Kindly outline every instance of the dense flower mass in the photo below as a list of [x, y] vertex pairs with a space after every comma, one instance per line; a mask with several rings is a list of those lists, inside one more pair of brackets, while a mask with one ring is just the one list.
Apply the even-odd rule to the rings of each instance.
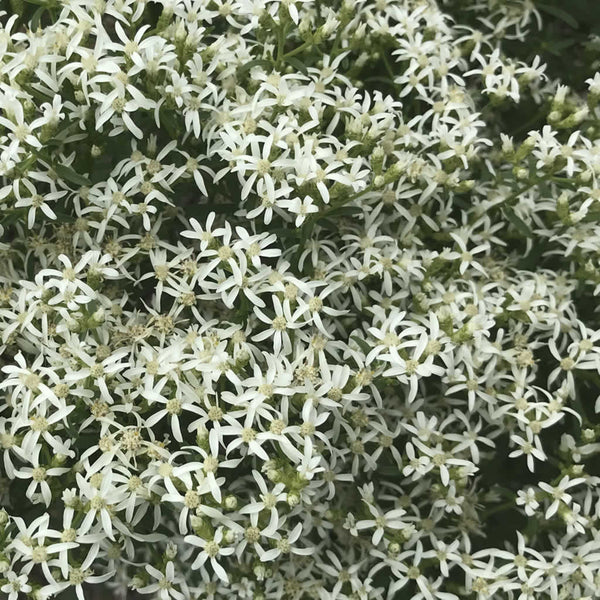
[[70, 0], [47, 2], [11, 0], [0, 14], [0, 510], [0, 589], [5, 599], [117, 598], [299, 600], [589, 599], [600, 596], [600, 397], [600, 221], [600, 43], [591, 38], [587, 78], [569, 87], [530, 47], [548, 20], [571, 17], [560, 9], [532, 0], [332, 0]]

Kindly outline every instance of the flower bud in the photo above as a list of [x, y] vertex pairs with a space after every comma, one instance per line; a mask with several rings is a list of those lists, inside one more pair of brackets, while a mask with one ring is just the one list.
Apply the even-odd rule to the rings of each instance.
[[292, 507], [297, 506], [300, 502], [300, 497], [295, 493], [288, 493], [287, 498], [287, 502], [290, 507]]
[[230, 496], [225, 497], [224, 503], [226, 508], [229, 510], [234, 510], [238, 507], [238, 502], [236, 497], [232, 495], [228, 495]]
[[590, 443], [595, 441], [596, 437], [595, 431], [591, 428], [587, 428], [582, 431], [582, 440], [587, 443]]
[[401, 548], [400, 544], [396, 543], [397, 542], [393, 542], [389, 544], [388, 549], [388, 554], [393, 555], [395, 555], [399, 553]]
[[518, 163], [531, 154], [536, 145], [536, 139], [532, 136], [530, 136], [524, 140], [519, 148], [515, 154], [514, 161], [516, 163]]
[[173, 542], [169, 542], [165, 550], [165, 557], [169, 560], [173, 560], [176, 556], [178, 551], [177, 546]]
[[232, 544], [235, 540], [235, 534], [233, 530], [229, 529], [227, 529], [224, 534], [224, 538], [223, 536], [224, 541], [228, 544]]
[[395, 163], [385, 172], [384, 179], [384, 183], [391, 183], [397, 181], [400, 177], [402, 173], [402, 167], [399, 163]]
[[569, 90], [568, 86], [560, 85], [558, 87], [552, 102], [552, 111], [560, 111], [564, 109], [567, 94]]
[[528, 179], [529, 173], [528, 169], [521, 167], [519, 167], [514, 170], [515, 177], [520, 180]]
[[575, 127], [581, 123], [588, 116], [589, 112], [588, 106], [583, 106], [582, 108], [574, 112], [566, 118], [556, 124], [556, 128], [571, 128]]
[[371, 155], [371, 165], [374, 173], [378, 175], [380, 174], [382, 169], [385, 153], [384, 148], [378, 145], [373, 151]]
[[378, 175], [374, 178], [373, 185], [374, 187], [378, 189], [383, 187], [385, 184], [385, 177], [382, 175]]
[[91, 321], [90, 325], [97, 326], [101, 324], [105, 321], [105, 313], [104, 308], [101, 307], [93, 313], [90, 320]]
[[281, 473], [276, 469], [269, 469], [267, 472], [267, 476], [269, 480], [275, 483], [276, 483], [281, 480]]

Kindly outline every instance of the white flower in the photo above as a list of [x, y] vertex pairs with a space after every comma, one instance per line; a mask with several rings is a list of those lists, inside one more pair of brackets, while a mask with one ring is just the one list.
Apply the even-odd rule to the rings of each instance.
[[391, 347], [388, 354], [381, 355], [381, 359], [389, 361], [391, 367], [384, 372], [384, 376], [395, 377], [400, 381], [409, 384], [409, 389], [408, 402], [413, 401], [417, 395], [419, 378], [428, 377], [432, 375], [442, 375], [444, 371], [443, 367], [434, 364], [434, 356], [430, 355], [421, 360], [421, 358], [427, 346], [428, 338], [426, 334], [422, 334], [418, 340], [409, 344], [415, 348], [408, 359], [403, 359], [395, 348]]
[[9, 600], [17, 600], [20, 593], [24, 593], [26, 594], [32, 590], [32, 588], [28, 583], [28, 579], [26, 575], [18, 575], [13, 571], [9, 571], [6, 575], [7, 582], [0, 589], [3, 593], [7, 594], [6, 599]]
[[356, 529], [359, 531], [363, 529], [374, 529], [371, 542], [376, 546], [380, 543], [384, 535], [386, 528], [393, 530], [402, 529], [405, 525], [401, 518], [407, 512], [402, 509], [397, 509], [384, 513], [380, 512], [377, 508], [369, 504], [366, 504], [374, 519], [361, 520], [356, 523]]
[[566, 490], [570, 488], [585, 482], [585, 479], [579, 478], [570, 479], [566, 474], [558, 483], [557, 485], [553, 486], [547, 483], [543, 482], [538, 483], [539, 488], [547, 493], [552, 501], [548, 507], [545, 514], [545, 518], [548, 519], [554, 515], [562, 504], [569, 505], [572, 498], [570, 494], [566, 493]]
[[310, 548], [304, 548], [294, 547], [293, 545], [300, 537], [302, 530], [302, 523], [298, 523], [290, 533], [286, 536], [282, 536], [277, 533], [275, 547], [259, 555], [262, 562], [266, 562], [273, 561], [279, 557], [286, 554], [307, 555], [311, 554], [313, 550]]
[[149, 585], [136, 589], [140, 594], [154, 594], [161, 600], [168, 600], [173, 597], [176, 600], [184, 600], [185, 596], [182, 592], [177, 590], [174, 586], [181, 584], [184, 580], [181, 576], [175, 576], [175, 570], [173, 561], [169, 561], [166, 565], [164, 572], [157, 569], [151, 565], [146, 565], [146, 571], [157, 581]]
[[[30, 207], [28, 212], [27, 225], [31, 229], [34, 225], [38, 208], [47, 217], [54, 220], [57, 218], [56, 214], [52, 209], [50, 204], [66, 195], [67, 191], [63, 190], [42, 194], [38, 193], [37, 189], [29, 180], [22, 178], [12, 186], [17, 200], [14, 207]], [[24, 186], [27, 190], [28, 194], [22, 195], [20, 186]]]
[[303, 200], [298, 197], [290, 199], [278, 200], [276, 205], [287, 210], [296, 215], [295, 226], [298, 227], [303, 224], [307, 217], [311, 214], [319, 212], [319, 208], [313, 203], [313, 199], [309, 196], [305, 196]]
[[134, 86], [122, 81], [128, 76], [123, 77], [120, 70], [116, 69], [111, 76], [97, 76], [93, 79], [93, 83], [109, 82], [115, 87], [108, 94], [98, 91], [90, 92], [89, 97], [98, 103], [95, 116], [96, 129], [100, 131], [104, 124], [110, 121], [115, 126], [112, 131], [114, 135], [124, 129], [128, 130], [138, 139], [143, 139], [143, 133], [131, 116], [141, 109], [148, 110], [155, 108], [155, 102], [147, 98]]
[[255, 307], [254, 312], [262, 322], [271, 326], [262, 332], [253, 336], [252, 340], [259, 342], [267, 339], [273, 336], [273, 350], [276, 355], [283, 349], [284, 354], [289, 354], [292, 348], [289, 331], [303, 326], [301, 322], [297, 322], [298, 312], [292, 314], [289, 300], [285, 299], [282, 303], [277, 296], [273, 296], [272, 300], [275, 313], [273, 318], [269, 318], [260, 308]]
[[27, 458], [33, 467], [22, 467], [14, 472], [14, 476], [21, 479], [32, 479], [26, 491], [26, 495], [33, 503], [34, 497], [39, 487], [44, 502], [46, 506], [50, 505], [52, 498], [52, 493], [49, 485], [47, 479], [53, 477], [69, 472], [70, 468], [50, 467], [40, 466], [39, 455], [41, 447], [37, 446], [34, 451], [34, 455]]
[[77, 483], [82, 496], [86, 503], [85, 515], [81, 525], [82, 532], [88, 532], [96, 522], [99, 522], [109, 539], [114, 540], [113, 523], [113, 518], [108, 508], [123, 501], [124, 496], [123, 492], [119, 492], [112, 484], [113, 478], [113, 474], [109, 471], [102, 474], [100, 488], [95, 488], [78, 473], [77, 476]]
[[517, 494], [516, 504], [524, 507], [527, 516], [531, 517], [535, 515], [536, 510], [539, 506], [539, 502], [537, 500], [536, 493], [534, 488], [528, 488], [526, 491], [519, 490]]
[[223, 528], [219, 527], [215, 532], [213, 539], [207, 540], [201, 538], [195, 535], [189, 535], [185, 537], [186, 543], [203, 548], [190, 567], [193, 569], [199, 569], [206, 561], [210, 560], [211, 565], [215, 573], [222, 581], [226, 582], [230, 581], [224, 568], [219, 563], [217, 559], [222, 556], [228, 556], [234, 553], [234, 547], [223, 547], [220, 545], [223, 540]]
[[535, 463], [534, 458], [543, 461], [546, 459], [546, 455], [543, 450], [539, 437], [533, 434], [529, 427], [526, 431], [527, 439], [515, 434], [510, 435], [511, 440], [519, 447], [510, 453], [509, 457], [514, 458], [524, 455], [527, 459], [527, 466], [530, 471], [533, 472]]
[[[594, 69], [599, 36], [585, 40], [585, 58], [565, 77], [563, 60], [548, 73], [537, 30], [544, 28], [546, 46], [557, 46], [556, 18], [568, 19], [573, 9], [565, 2], [562, 17], [533, 2], [340, 2], [331, 7], [303, 0], [163, 0], [118, 2], [68, 2], [21, 11], [19, 0], [0, 13], [0, 505], [0, 598], [11, 600], [89, 596], [124, 597], [129, 589], [158, 600], [312, 598], [339, 600], [498, 598], [561, 600], [597, 596], [600, 548], [597, 464], [600, 357], [600, 321], [593, 300], [600, 292], [600, 133], [600, 80]], [[521, 514], [516, 540], [501, 540], [515, 510]], [[565, 28], [570, 53], [581, 54], [584, 42]]]

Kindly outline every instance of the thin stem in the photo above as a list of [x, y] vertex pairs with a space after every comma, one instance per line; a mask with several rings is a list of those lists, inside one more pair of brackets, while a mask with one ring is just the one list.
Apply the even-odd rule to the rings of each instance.
[[322, 213], [321, 212], [321, 216], [325, 217], [330, 214], [338, 208], [346, 205], [354, 200], [358, 199], [361, 196], [369, 192], [373, 189], [373, 182], [368, 187], [361, 191], [355, 193], [349, 196], [345, 199], [339, 203], [334, 206], [333, 205], [327, 210]]
[[305, 41], [299, 46], [289, 52], [282, 55], [282, 60], [292, 57], [301, 52], [308, 47], [312, 45], [312, 41]]
[[484, 512], [483, 516], [486, 518], [495, 513], [515, 507], [515, 502], [516, 501], [513, 500], [497, 505], [491, 508]]
[[286, 37], [288, 29], [288, 25], [287, 20], [280, 29], [279, 27], [278, 36], [277, 52], [276, 63], [277, 66], [281, 66], [284, 61], [285, 53], [284, 51], [285, 47]]
[[390, 82], [392, 86], [395, 90], [399, 90], [395, 82], [395, 75], [389, 60], [385, 52], [386, 51], [382, 51], [383, 61], [387, 72], [390, 78]]

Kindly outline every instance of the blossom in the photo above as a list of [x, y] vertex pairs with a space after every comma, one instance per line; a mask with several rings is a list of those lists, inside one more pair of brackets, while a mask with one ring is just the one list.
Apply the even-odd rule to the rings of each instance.
[[545, 482], [540, 482], [539, 485], [540, 489], [548, 493], [552, 501], [545, 513], [545, 518], [548, 519], [556, 513], [561, 503], [569, 504], [572, 498], [566, 491], [568, 489], [581, 483], [586, 482], [584, 478], [577, 478], [571, 479], [567, 476], [563, 476], [557, 485], [553, 486]]
[[177, 590], [174, 586], [181, 583], [184, 579], [175, 576], [174, 562], [169, 561], [165, 568], [165, 572], [160, 571], [151, 565], [146, 565], [146, 570], [151, 576], [157, 580], [156, 582], [138, 589], [137, 591], [142, 594], [150, 594], [155, 593], [160, 600], [168, 600], [173, 597], [176, 600], [183, 600], [185, 597], [183, 593]]
[[296, 198], [281, 200], [277, 201], [277, 206], [284, 208], [296, 215], [295, 226], [298, 227], [303, 224], [310, 214], [319, 212], [319, 208], [313, 203], [313, 199], [309, 196], [305, 196], [304, 199]]
[[193, 535], [186, 536], [185, 541], [190, 544], [201, 548], [202, 549], [192, 564], [191, 569], [197, 569], [201, 567], [208, 559], [216, 575], [223, 581], [228, 582], [229, 580], [226, 572], [217, 559], [221, 556], [226, 556], [231, 555], [234, 551], [234, 547], [223, 547], [219, 544], [223, 541], [223, 532], [222, 528], [218, 528], [215, 533], [214, 538], [210, 540], [205, 540], [197, 536]]
[[9, 571], [6, 575], [7, 582], [0, 589], [3, 593], [7, 594], [7, 600], [17, 600], [19, 593], [29, 593], [33, 588], [28, 584], [28, 579], [26, 575], [18, 575], [13, 571]]
[[282, 536], [278, 532], [276, 535], [276, 546], [259, 555], [262, 562], [274, 561], [279, 556], [288, 554], [307, 555], [312, 552], [312, 548], [304, 548], [296, 547], [292, 545], [298, 540], [302, 531], [302, 523], [298, 523], [289, 533], [287, 536]]
[[[301, 598], [377, 600], [407, 596], [417, 600], [583, 598], [598, 595], [598, 440], [600, 323], [593, 299], [600, 293], [600, 158], [599, 39], [574, 36], [563, 26], [575, 9], [566, 2], [560, 14], [534, 2], [413, 2], [344, 0], [332, 6], [300, 0], [162, 0], [158, 3], [120, 2], [64, 2], [57, 6], [0, 11], [0, 479], [0, 595], [4, 598], [86, 597], [92, 585], [102, 597], [125, 597], [131, 590], [160, 600]], [[546, 67], [547, 47], [561, 47], [565, 35], [573, 56], [585, 55], [565, 77], [563, 60]], [[520, 527], [515, 539], [505, 535], [508, 521]]]
[[368, 529], [375, 528], [372, 538], [372, 542], [375, 546], [379, 544], [382, 539], [385, 532], [386, 528], [393, 529], [402, 529], [404, 524], [401, 518], [407, 512], [402, 509], [398, 509], [382, 514], [373, 506], [368, 505], [368, 508], [374, 518], [365, 520], [358, 521], [356, 524], [356, 530]]
[[277, 296], [273, 296], [274, 317], [270, 318], [258, 307], [254, 307], [254, 312], [262, 322], [271, 326], [262, 332], [253, 336], [253, 341], [259, 342], [273, 336], [273, 349], [275, 354], [278, 354], [282, 349], [286, 355], [291, 351], [291, 343], [289, 331], [303, 326], [297, 319], [300, 313], [296, 312], [292, 314], [289, 300], [285, 299], [282, 303]]

